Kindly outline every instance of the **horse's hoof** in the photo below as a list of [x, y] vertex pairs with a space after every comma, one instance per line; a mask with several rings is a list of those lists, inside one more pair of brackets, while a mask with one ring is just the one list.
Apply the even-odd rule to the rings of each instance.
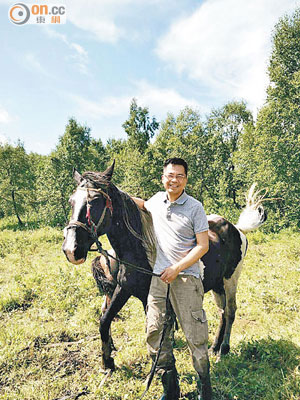
[[115, 371], [115, 366], [114, 359], [111, 357], [107, 358], [109, 359], [103, 359], [103, 367], [105, 370], [109, 370], [110, 369], [111, 371]]
[[222, 344], [221, 346], [220, 353], [221, 355], [225, 355], [229, 353], [230, 349], [230, 345], [228, 344]]

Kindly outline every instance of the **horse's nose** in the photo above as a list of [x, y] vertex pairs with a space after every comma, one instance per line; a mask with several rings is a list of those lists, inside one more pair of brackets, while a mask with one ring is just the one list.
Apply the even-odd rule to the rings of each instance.
[[85, 258], [76, 259], [75, 254], [74, 252], [71, 252], [67, 250], [65, 251], [64, 249], [64, 252], [69, 262], [70, 262], [75, 265], [77, 265], [81, 264], [85, 262]]
[[66, 235], [62, 247], [62, 249], [66, 256], [69, 262], [76, 265], [81, 264], [86, 261], [84, 256], [78, 247], [77, 242], [76, 243], [74, 232], [73, 232], [69, 230]]
[[77, 251], [77, 247], [73, 247], [75, 248], [72, 250], [69, 249], [64, 246], [64, 244], [63, 243], [62, 249], [64, 253], [66, 256], [67, 260], [73, 264], [77, 265], [81, 264], [85, 262], [85, 259], [86, 258], [82, 257], [77, 258], [76, 255]]

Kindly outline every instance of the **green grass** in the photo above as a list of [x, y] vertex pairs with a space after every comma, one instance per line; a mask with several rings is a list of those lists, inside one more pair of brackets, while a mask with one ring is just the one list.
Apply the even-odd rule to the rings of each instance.
[[[120, 312], [120, 319], [113, 322], [112, 333], [117, 351], [114, 356], [118, 369], [101, 388], [100, 384], [104, 376], [100, 369], [101, 345], [98, 330], [98, 323], [102, 300], [98, 292], [90, 270], [92, 255], [84, 265], [74, 266], [67, 262], [61, 250], [62, 232], [52, 228], [22, 231], [2, 230], [0, 234], [0, 400], [52, 400], [65, 397], [88, 400], [105, 399], [137, 399], [144, 389], [144, 382], [150, 368], [145, 342], [145, 319], [141, 303], [133, 297]], [[249, 235], [249, 248], [239, 285], [237, 302], [239, 307], [233, 329], [230, 354], [217, 363], [215, 358], [211, 357], [211, 375], [215, 400], [259, 400], [296, 400], [300, 399], [300, 244], [300, 234], [286, 231], [278, 234], [266, 235], [260, 232]], [[183, 334], [180, 330], [176, 333], [176, 345], [175, 352], [183, 399], [194, 399], [196, 386], [195, 375]], [[205, 307], [209, 318], [210, 344], [217, 327], [218, 313], [211, 296], [207, 294], [205, 298]], [[158, 399], [162, 388], [156, 377], [145, 399]]]

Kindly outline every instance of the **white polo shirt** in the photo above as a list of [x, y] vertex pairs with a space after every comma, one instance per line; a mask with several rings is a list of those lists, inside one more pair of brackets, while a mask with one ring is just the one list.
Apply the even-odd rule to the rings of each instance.
[[[157, 255], [154, 267], [154, 272], [160, 274], [166, 268], [178, 262], [189, 253], [192, 248], [196, 246], [196, 234], [206, 231], [209, 229], [206, 215], [201, 202], [188, 195], [184, 192], [174, 203], [169, 201], [166, 192], [159, 192], [145, 202], [145, 208], [152, 213], [154, 228], [157, 240]], [[202, 263], [200, 260], [180, 273], [198, 277], [203, 276]]]

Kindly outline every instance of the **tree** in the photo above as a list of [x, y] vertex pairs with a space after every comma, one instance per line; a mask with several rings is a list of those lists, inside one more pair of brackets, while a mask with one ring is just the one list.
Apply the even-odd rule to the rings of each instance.
[[141, 154], [146, 150], [151, 138], [154, 136], [155, 132], [158, 128], [159, 124], [154, 117], [150, 118], [148, 108], [143, 108], [137, 105], [136, 99], [133, 99], [130, 106], [129, 118], [124, 122], [123, 127], [127, 135], [128, 139], [128, 145], [132, 148], [137, 149]]
[[298, 223], [300, 227], [300, 181], [299, 177], [300, 163], [300, 47], [300, 8], [291, 16], [284, 16], [275, 27], [273, 35], [273, 47], [269, 67], [270, 84], [267, 90], [267, 100], [265, 105], [260, 111], [258, 115], [253, 144], [255, 157], [255, 176], [262, 186], [269, 187], [272, 195], [282, 198], [281, 202], [274, 203], [273, 207], [280, 226]]
[[22, 143], [20, 141], [15, 147], [8, 144], [0, 145], [0, 177], [1, 175], [0, 190], [1, 207], [3, 215], [15, 215], [20, 226], [24, 224], [21, 217], [29, 206], [33, 196], [33, 184], [34, 180], [30, 161]]
[[251, 113], [247, 108], [245, 102], [231, 102], [220, 108], [211, 112], [207, 119], [205, 126], [205, 130], [207, 131], [208, 145], [211, 156], [208, 190], [210, 197], [210, 208], [214, 207], [222, 213], [226, 214], [227, 217], [235, 217], [234, 209], [238, 210], [241, 206], [238, 200], [238, 193], [242, 188], [244, 192], [244, 181], [243, 176], [236, 172], [240, 170], [240, 159], [236, 156], [240, 143], [242, 137], [253, 128], [253, 117]]
[[161, 129], [151, 149], [153, 155], [151, 175], [156, 177], [155, 183], [157, 189], [161, 188], [160, 178], [162, 169], [163, 162], [167, 159], [173, 157], [180, 157], [185, 159], [189, 166], [189, 174], [188, 189], [189, 193], [198, 199], [204, 201], [208, 183], [207, 179], [210, 166], [209, 160], [211, 156], [206, 133], [200, 116], [198, 112], [186, 106], [179, 114], [176, 119], [172, 114], [168, 115], [165, 121], [161, 124]]
[[111, 140], [107, 142], [106, 150], [110, 157], [116, 159], [116, 169], [114, 175], [114, 182], [121, 186], [123, 190], [128, 191], [130, 194], [146, 198], [151, 195], [151, 191], [148, 186], [153, 187], [149, 175], [149, 166], [151, 159], [151, 153], [149, 149], [150, 145], [150, 140], [154, 135], [159, 126], [159, 124], [154, 117], [150, 118], [148, 108], [139, 107], [135, 99], [133, 99], [130, 106], [129, 117], [122, 126], [127, 134], [127, 140]]
[[67, 124], [65, 132], [60, 138], [55, 150], [51, 153], [46, 162], [44, 168], [41, 172], [39, 178], [39, 189], [38, 196], [40, 204], [40, 213], [45, 221], [49, 224], [62, 224], [68, 220], [70, 208], [68, 204], [69, 197], [74, 189], [73, 172], [74, 167], [82, 172], [86, 170], [95, 170], [99, 171], [103, 170], [107, 160], [106, 152], [101, 140], [93, 139], [90, 134], [90, 128], [80, 125], [75, 119], [71, 118]]

